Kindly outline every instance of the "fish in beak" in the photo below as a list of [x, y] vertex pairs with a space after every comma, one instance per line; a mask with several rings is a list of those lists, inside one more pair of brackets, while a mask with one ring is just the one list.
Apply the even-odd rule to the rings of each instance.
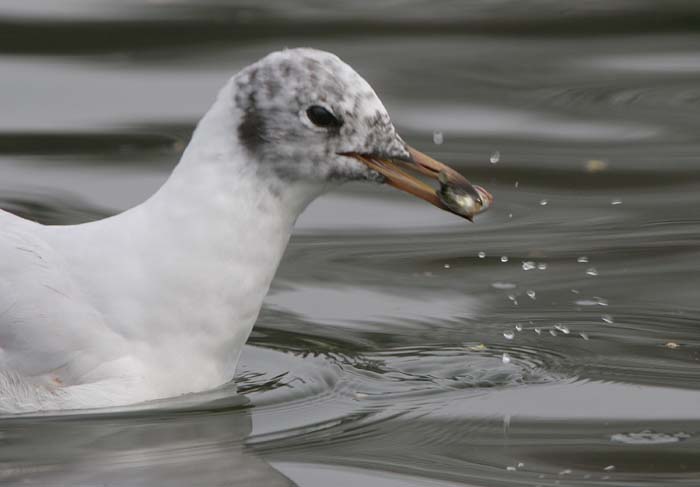
[[[439, 208], [473, 221], [473, 217], [489, 208], [493, 201], [492, 195], [482, 187], [473, 185], [457, 171], [407, 145], [408, 157], [393, 158], [374, 154], [364, 154], [352, 152], [348, 152], [341, 154], [355, 158], [383, 176], [389, 185], [418, 197], [430, 203]], [[440, 188], [436, 189], [409, 173], [408, 171], [417, 172], [428, 178], [438, 180]]]

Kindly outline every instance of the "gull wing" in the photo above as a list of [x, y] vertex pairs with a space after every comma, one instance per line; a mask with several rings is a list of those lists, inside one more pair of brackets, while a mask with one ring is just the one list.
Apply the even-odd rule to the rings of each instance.
[[79, 382], [81, 376], [88, 373], [118, 349], [121, 339], [110, 330], [99, 313], [90, 305], [74, 282], [64, 260], [42, 237], [48, 228], [0, 210], [0, 373], [18, 374], [22, 377], [46, 378], [47, 373], [59, 385]]

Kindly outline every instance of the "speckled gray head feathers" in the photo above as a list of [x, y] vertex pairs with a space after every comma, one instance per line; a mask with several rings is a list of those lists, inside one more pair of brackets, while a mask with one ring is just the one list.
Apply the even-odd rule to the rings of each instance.
[[[356, 160], [339, 154], [345, 152], [371, 153], [397, 157], [408, 156], [404, 143], [398, 136], [386, 110], [370, 85], [350, 67], [333, 54], [313, 49], [300, 48], [275, 52], [246, 68], [232, 79], [235, 106], [241, 111], [237, 135], [242, 146], [265, 168], [269, 168], [280, 177], [289, 180], [302, 179], [377, 179], [378, 175]], [[313, 106], [323, 107], [337, 119], [339, 126], [319, 127], [310, 120], [306, 110]]]

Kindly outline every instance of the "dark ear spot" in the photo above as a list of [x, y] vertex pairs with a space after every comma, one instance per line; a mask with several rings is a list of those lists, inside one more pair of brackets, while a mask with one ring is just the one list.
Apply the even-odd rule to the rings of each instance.
[[257, 108], [253, 95], [251, 94], [248, 105], [244, 113], [238, 129], [238, 134], [239, 140], [247, 150], [253, 153], [257, 152], [265, 141], [265, 127], [264, 120]]

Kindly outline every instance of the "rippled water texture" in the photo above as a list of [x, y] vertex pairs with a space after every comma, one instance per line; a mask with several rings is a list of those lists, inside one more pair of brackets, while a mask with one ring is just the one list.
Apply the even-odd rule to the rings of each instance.
[[406, 141], [450, 163], [495, 194], [496, 206], [472, 225], [386, 188], [350, 185], [315, 202], [302, 217], [232, 385], [210, 393], [106, 413], [0, 419], [0, 481], [10, 485], [101, 485], [498, 486], [697, 485], [700, 480], [700, 61], [700, 7], [697, 2], [595, 1], [351, 2], [97, 1], [5, 0], [0, 9], [0, 207], [50, 224], [81, 222], [117, 212], [143, 200], [163, 181], [187, 142], [190, 131], [228, 75], [268, 52], [286, 46], [307, 45], [335, 51], [374, 84]]

